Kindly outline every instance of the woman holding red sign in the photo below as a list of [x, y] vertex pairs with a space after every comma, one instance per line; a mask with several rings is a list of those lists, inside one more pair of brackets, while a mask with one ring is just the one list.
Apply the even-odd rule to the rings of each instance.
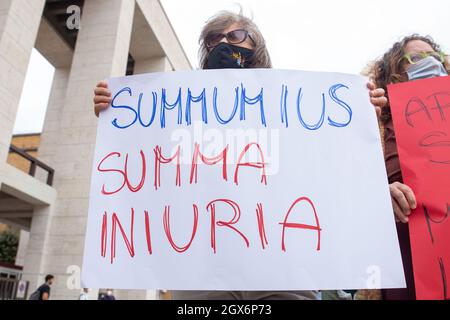
[[[398, 83], [448, 75], [450, 70], [450, 64], [446, 55], [441, 51], [440, 46], [430, 38], [417, 35], [413, 35], [404, 38], [399, 42], [395, 43], [374, 66], [371, 73], [377, 86], [386, 90], [388, 85]], [[407, 288], [386, 290], [383, 291], [384, 298], [390, 300], [415, 300], [415, 291], [408, 223], [411, 212], [418, 207], [414, 192], [410, 187], [404, 184], [400, 167], [395, 134], [389, 103], [381, 112], [381, 121], [384, 128], [384, 137], [385, 159], [394, 212], [397, 222], [397, 228], [405, 273]]]

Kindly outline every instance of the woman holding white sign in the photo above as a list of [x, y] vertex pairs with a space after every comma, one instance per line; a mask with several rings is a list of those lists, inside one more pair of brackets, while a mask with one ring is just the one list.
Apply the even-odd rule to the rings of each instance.
[[[272, 66], [269, 54], [263, 36], [254, 22], [242, 15], [224, 11], [219, 13], [210, 19], [203, 28], [200, 38], [200, 65], [202, 69], [252, 68], [271, 68]], [[206, 299], [235, 300], [255, 300], [272, 299], [293, 300], [318, 299], [318, 292], [313, 291], [191, 291], [173, 291], [173, 299], [185, 299], [189, 300], [196, 299], [202, 300]], [[102, 81], [95, 87], [94, 108], [95, 113], [98, 117], [99, 112], [109, 107], [111, 102], [111, 93], [106, 82]], [[371, 101], [378, 110], [387, 103], [383, 89], [376, 89], [374, 84], [369, 84]]]

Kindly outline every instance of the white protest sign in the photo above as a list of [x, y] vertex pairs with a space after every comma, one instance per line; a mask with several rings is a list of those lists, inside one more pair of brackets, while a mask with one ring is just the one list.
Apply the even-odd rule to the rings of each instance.
[[218, 70], [160, 73], [110, 79], [109, 84], [113, 98], [112, 106], [100, 116], [92, 177], [82, 280], [85, 287], [98, 288], [192, 290], [283, 290], [385, 288], [404, 287], [405, 282], [375, 111], [370, 103], [366, 78], [359, 76], [342, 74], [258, 69], [254, 70]]

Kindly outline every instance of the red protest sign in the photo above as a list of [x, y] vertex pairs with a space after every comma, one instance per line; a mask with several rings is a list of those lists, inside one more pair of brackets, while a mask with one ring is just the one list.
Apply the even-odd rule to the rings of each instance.
[[419, 207], [411, 214], [409, 224], [415, 283], [417, 299], [450, 299], [450, 147], [450, 77], [441, 77], [392, 85], [388, 88], [400, 162], [404, 183], [408, 185], [414, 190]]

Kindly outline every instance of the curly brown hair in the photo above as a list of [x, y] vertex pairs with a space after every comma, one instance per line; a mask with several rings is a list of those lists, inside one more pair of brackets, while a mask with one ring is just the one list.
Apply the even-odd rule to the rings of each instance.
[[[428, 43], [432, 47], [434, 51], [439, 52], [441, 51], [441, 47], [429, 36], [423, 36], [416, 34], [404, 37], [401, 41], [395, 43], [381, 58], [375, 62], [370, 73], [370, 74], [378, 88], [383, 88], [386, 92], [386, 96], [388, 96], [387, 89], [387, 85], [408, 81], [407, 75], [405, 71], [405, 67], [407, 63], [404, 58], [406, 53], [405, 50], [406, 45], [411, 41], [418, 40]], [[391, 120], [391, 112], [389, 104], [382, 109], [381, 120], [384, 124]], [[445, 69], [450, 73], [450, 63], [447, 58], [444, 64]]]

